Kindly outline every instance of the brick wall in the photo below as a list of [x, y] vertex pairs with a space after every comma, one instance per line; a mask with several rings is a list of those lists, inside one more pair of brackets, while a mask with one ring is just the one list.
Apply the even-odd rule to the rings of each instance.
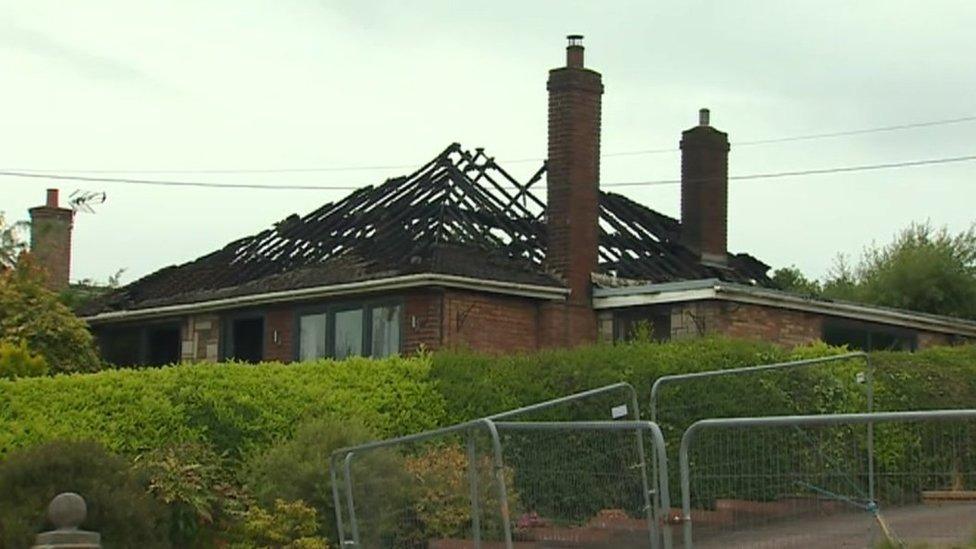
[[539, 345], [539, 312], [538, 301], [525, 298], [509, 297], [483, 293], [449, 290], [443, 293], [443, 342], [445, 346], [457, 346], [468, 347], [475, 350], [502, 353], [536, 349]]
[[294, 358], [295, 332], [296, 328], [294, 309], [291, 307], [276, 307], [265, 312], [264, 359], [270, 361], [291, 362]]
[[444, 291], [431, 290], [412, 293], [405, 296], [404, 303], [403, 350], [406, 355], [415, 353], [421, 348], [432, 350], [439, 349], [442, 345], [443, 326], [442, 325]]

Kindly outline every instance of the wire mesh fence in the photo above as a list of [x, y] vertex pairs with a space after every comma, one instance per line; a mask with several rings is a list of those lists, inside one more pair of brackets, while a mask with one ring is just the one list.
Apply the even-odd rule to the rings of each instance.
[[511, 488], [512, 472], [500, 463], [495, 429], [489, 421], [478, 421], [420, 434], [344, 449], [333, 454], [331, 471], [338, 529], [342, 546], [369, 548], [387, 548], [468, 547], [505, 547], [505, 540], [510, 539], [507, 489]]
[[[941, 411], [700, 420], [688, 430], [682, 441], [680, 462], [684, 545], [690, 548], [694, 526], [694, 547], [913, 547], [928, 543], [938, 547], [959, 547], [976, 541], [976, 410]], [[868, 426], [874, 424], [875, 474], [870, 476], [867, 455]]]
[[619, 383], [497, 414], [488, 418], [443, 429], [339, 450], [333, 456], [331, 472], [340, 544], [355, 547], [426, 547], [444, 549], [475, 547], [547, 547], [554, 543], [567, 547], [633, 547], [657, 547], [662, 537], [653, 513], [668, 506], [666, 488], [661, 495], [649, 477], [647, 451], [665, 453], [658, 426], [640, 421], [636, 392], [629, 384]]
[[671, 507], [666, 483], [658, 494], [648, 489], [647, 475], [650, 467], [643, 450], [664, 456], [663, 439], [657, 426], [649, 422], [629, 421], [593, 421], [586, 422], [497, 422], [505, 464], [514, 471], [514, 499], [518, 501], [513, 518], [514, 541], [532, 547], [639, 548], [670, 546], [670, 532], [658, 510]]

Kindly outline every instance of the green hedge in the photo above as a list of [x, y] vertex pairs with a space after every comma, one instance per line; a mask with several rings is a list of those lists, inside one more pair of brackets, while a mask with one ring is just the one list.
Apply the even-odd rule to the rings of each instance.
[[289, 436], [298, 422], [323, 415], [356, 417], [380, 435], [394, 435], [431, 428], [444, 422], [444, 401], [430, 380], [430, 357], [410, 359], [327, 361], [290, 365], [202, 364], [140, 370], [117, 370], [0, 382], [0, 454], [51, 439], [93, 439], [115, 451], [131, 455], [172, 444], [195, 441], [210, 441], [218, 451], [239, 455]]
[[[0, 453], [55, 438], [95, 439], [116, 452], [132, 455], [173, 443], [205, 440], [234, 457], [288, 437], [299, 420], [326, 415], [358, 419], [381, 435], [398, 435], [466, 420], [617, 381], [629, 381], [637, 387], [645, 417], [650, 385], [660, 375], [751, 365], [834, 354], [843, 350], [820, 345], [790, 351], [760, 342], [706, 339], [679, 342], [606, 345], [505, 356], [490, 356], [466, 352], [444, 352], [407, 359], [328, 361], [286, 365], [200, 364], [138, 370], [117, 370], [0, 382]], [[698, 417], [754, 414], [859, 411], [864, 408], [864, 387], [854, 381], [859, 362], [755, 378], [725, 378], [670, 388], [662, 393], [662, 419], [671, 434]], [[877, 410], [895, 410], [974, 406], [976, 402], [976, 346], [932, 349], [915, 353], [875, 353]], [[565, 409], [554, 414], [589, 419], [610, 415], [608, 405], [620, 401], [619, 394], [593, 401], [594, 410]]]

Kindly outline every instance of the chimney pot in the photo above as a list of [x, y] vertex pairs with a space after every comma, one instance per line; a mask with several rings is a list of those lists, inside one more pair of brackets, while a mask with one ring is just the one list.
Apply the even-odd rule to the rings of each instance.
[[699, 126], [710, 126], [710, 113], [709, 109], [705, 108], [701, 108], [699, 111]]
[[574, 34], [567, 36], [568, 43], [567, 50], [567, 67], [580, 68], [584, 68], [584, 48], [582, 44], [583, 35]]
[[47, 189], [46, 200], [46, 207], [57, 208], [59, 204], [59, 189]]

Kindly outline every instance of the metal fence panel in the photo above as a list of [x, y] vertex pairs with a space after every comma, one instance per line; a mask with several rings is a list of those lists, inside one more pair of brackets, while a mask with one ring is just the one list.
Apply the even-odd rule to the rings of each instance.
[[[683, 543], [691, 548], [693, 524], [695, 547], [832, 547], [911, 546], [921, 543], [961, 544], [976, 540], [976, 410], [940, 410], [934, 411], [710, 419], [697, 422], [686, 431], [679, 450], [682, 500]], [[867, 459], [868, 426], [874, 426], [876, 472], [871, 476]]]

